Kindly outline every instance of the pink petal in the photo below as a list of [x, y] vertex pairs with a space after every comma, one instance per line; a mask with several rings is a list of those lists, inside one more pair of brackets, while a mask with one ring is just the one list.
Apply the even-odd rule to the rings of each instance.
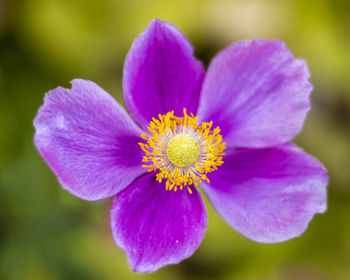
[[111, 225], [116, 243], [127, 253], [129, 262], [133, 271], [144, 272], [152, 272], [166, 265], [175, 264], [191, 256], [200, 244], [205, 234], [207, 222], [207, 216], [204, 204], [198, 191], [194, 190], [191, 194], [184, 190], [175, 192], [165, 190], [165, 184], [155, 181], [154, 174], [148, 174], [138, 178], [127, 188], [116, 196], [111, 209]]
[[185, 37], [176, 27], [169, 23], [154, 19], [144, 32], [136, 38], [133, 45], [128, 54], [125, 63], [123, 77], [124, 96], [127, 107], [132, 116], [139, 125], [145, 129], [149, 124], [153, 117], [172, 111], [178, 116], [183, 116], [183, 108], [187, 108], [188, 113], [196, 113], [198, 105], [200, 89], [204, 75], [204, 69], [201, 63], [194, 58], [192, 47]]
[[143, 153], [138, 144], [142, 132], [138, 127], [129, 117], [121, 106], [107, 93], [93, 82], [82, 80], [73, 80], [71, 89], [57, 88], [49, 92], [45, 97], [45, 102], [39, 110], [34, 122], [35, 130], [35, 144], [38, 150], [55, 173], [63, 187], [78, 197], [88, 200], [96, 200], [112, 196], [127, 186], [138, 176], [146, 171], [141, 166]]
[[300, 59], [294, 59], [289, 49], [280, 41], [273, 41], [255, 40], [251, 42], [245, 41], [234, 44], [220, 52], [213, 60], [210, 65], [203, 85], [198, 113], [199, 118], [203, 121], [213, 121], [214, 125], [220, 127], [227, 146], [232, 147], [269, 147], [289, 141], [301, 130], [303, 122], [310, 107], [309, 96], [313, 86], [308, 82], [309, 74], [305, 61]]
[[216, 172], [210, 173], [210, 185], [204, 184], [203, 188], [213, 206], [226, 222], [243, 235], [255, 241], [268, 243], [279, 242], [301, 235], [306, 229], [310, 221], [315, 213], [323, 213], [326, 209], [326, 187], [328, 179], [326, 171], [319, 162], [296, 147], [290, 144], [286, 144], [278, 147], [263, 149], [244, 149], [232, 150], [224, 157], [224, 163]]

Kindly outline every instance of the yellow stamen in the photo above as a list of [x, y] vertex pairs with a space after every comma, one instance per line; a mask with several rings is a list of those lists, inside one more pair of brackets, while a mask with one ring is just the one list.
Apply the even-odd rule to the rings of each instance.
[[163, 115], [158, 115], [159, 119], [153, 118], [148, 128], [150, 135], [142, 134], [141, 137], [147, 142], [139, 144], [145, 153], [142, 161], [147, 164], [142, 165], [150, 172], [157, 171], [156, 179], [159, 183], [166, 179], [166, 190], [174, 190], [187, 188], [188, 192], [192, 193], [191, 187], [204, 181], [209, 182], [206, 174], [216, 170], [218, 166], [223, 164], [222, 157], [224, 154], [225, 144], [222, 140], [219, 127], [212, 129], [212, 122], [197, 124], [197, 118], [192, 114], [188, 116], [185, 108], [183, 117], [175, 117], [173, 111]]

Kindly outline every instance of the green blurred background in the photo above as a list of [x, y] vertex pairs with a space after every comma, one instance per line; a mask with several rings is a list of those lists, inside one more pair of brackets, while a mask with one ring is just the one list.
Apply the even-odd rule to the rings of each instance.
[[[69, 279], [168, 279], [214, 279], [339, 280], [350, 280], [350, 63], [350, 1], [317, 0], [313, 1], [293, 0], [278, 1], [248, 0], [243, 1], [215, 0], [140, 1], [134, 0], [0, 0], [0, 279], [12, 280]], [[172, 22], [183, 31], [195, 47], [196, 55], [207, 65], [216, 52], [237, 40], [259, 38], [284, 40], [296, 56], [306, 58], [311, 72], [313, 86], [312, 107], [302, 132], [294, 141], [320, 160], [328, 168], [330, 178], [328, 212], [314, 218], [305, 234], [300, 237], [284, 243], [271, 245], [259, 244], [245, 238], [226, 225], [207, 202], [210, 223], [203, 243], [193, 256], [179, 265], [166, 267], [148, 276], [131, 272], [124, 253], [114, 243], [109, 225], [109, 211], [111, 199], [95, 202], [83, 201], [62, 190], [56, 179], [34, 147], [32, 121], [47, 91], [61, 85], [69, 87], [71, 79], [79, 77], [95, 81], [123, 104], [121, 79], [124, 58], [134, 39], [154, 17]]]

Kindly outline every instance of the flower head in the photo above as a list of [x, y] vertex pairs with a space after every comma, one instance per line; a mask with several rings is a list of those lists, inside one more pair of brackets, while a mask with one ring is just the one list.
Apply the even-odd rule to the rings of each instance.
[[172, 190], [177, 191], [178, 187], [181, 191], [185, 186], [191, 194], [192, 193], [191, 186], [196, 185], [204, 181], [210, 182], [206, 174], [215, 170], [223, 163], [222, 158], [225, 147], [218, 127], [211, 131], [212, 123], [203, 123], [199, 125], [197, 122], [197, 117], [187, 115], [185, 108], [184, 111], [184, 116], [180, 118], [173, 115], [173, 111], [164, 115], [159, 115], [159, 120], [155, 119], [152, 120], [148, 129], [151, 134], [150, 137], [146, 134], [141, 135], [148, 143], [139, 143], [145, 154], [143, 161], [150, 164], [142, 165], [151, 171], [157, 172], [156, 178], [160, 183], [164, 178], [166, 181], [166, 190]]
[[206, 73], [201, 63], [194, 58], [192, 47], [183, 34], [170, 23], [154, 20], [141, 35], [137, 37], [125, 61], [123, 77], [124, 98], [132, 120], [122, 107], [107, 93], [93, 82], [84, 80], [73, 80], [71, 89], [57, 88], [49, 92], [35, 119], [35, 145], [57, 176], [63, 188], [83, 199], [94, 200], [115, 196], [111, 211], [111, 227], [116, 242], [127, 254], [132, 270], [150, 272], [169, 264], [175, 264], [192, 255], [203, 239], [207, 223], [207, 215], [198, 187], [202, 188], [217, 212], [238, 232], [255, 241], [269, 243], [284, 241], [302, 234], [315, 213], [326, 211], [326, 187], [328, 179], [326, 171], [318, 161], [288, 142], [299, 132], [310, 106], [309, 95], [312, 89], [306, 64], [303, 59], [295, 59], [283, 42], [260, 40], [238, 42], [218, 53], [211, 63]]

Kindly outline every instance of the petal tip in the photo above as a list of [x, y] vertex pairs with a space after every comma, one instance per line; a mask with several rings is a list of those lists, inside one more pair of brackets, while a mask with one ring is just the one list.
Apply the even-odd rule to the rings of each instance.
[[154, 18], [146, 28], [145, 31], [145, 33], [150, 32], [162, 31], [162, 27], [170, 23], [161, 20], [158, 18]]
[[150, 23], [149, 26], [152, 26], [161, 24], [163, 22], [158, 18], [153, 19]]
[[96, 83], [92, 81], [79, 78], [76, 78], [70, 81], [71, 85], [72, 85], [70, 89], [67, 90], [74, 90], [80, 87], [89, 87], [93, 86], [95, 87], [99, 87]]

